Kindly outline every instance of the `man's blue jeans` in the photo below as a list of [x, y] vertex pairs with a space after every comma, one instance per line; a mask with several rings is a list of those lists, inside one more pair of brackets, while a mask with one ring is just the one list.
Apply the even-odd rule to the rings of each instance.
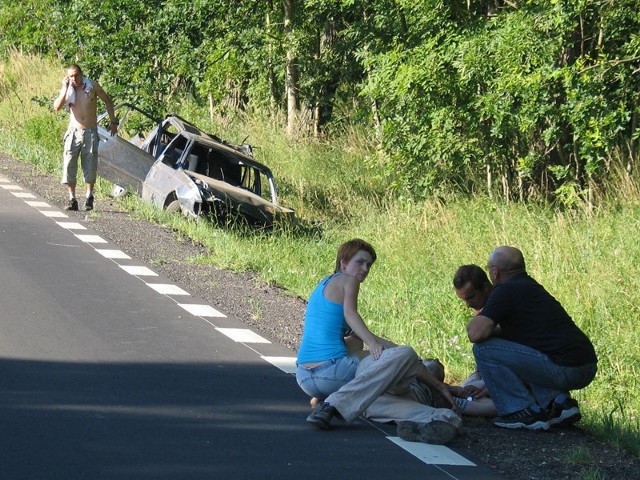
[[594, 379], [598, 364], [592, 363], [577, 367], [556, 365], [547, 355], [524, 345], [498, 338], [491, 338], [473, 345], [473, 351], [478, 368], [493, 400], [499, 416], [507, 415], [535, 405], [544, 410], [560, 394], [585, 387]]

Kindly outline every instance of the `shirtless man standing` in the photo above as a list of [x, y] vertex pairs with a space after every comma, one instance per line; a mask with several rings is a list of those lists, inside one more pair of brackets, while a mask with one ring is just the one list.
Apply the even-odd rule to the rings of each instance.
[[64, 138], [63, 171], [61, 184], [67, 184], [69, 196], [69, 205], [66, 210], [78, 211], [78, 202], [76, 198], [76, 191], [78, 156], [81, 156], [81, 164], [86, 187], [85, 211], [93, 210], [94, 202], [93, 191], [97, 173], [98, 151], [99, 138], [97, 130], [97, 97], [103, 101], [110, 119], [109, 129], [112, 135], [117, 134], [117, 126], [113, 102], [109, 96], [96, 81], [91, 80], [84, 76], [80, 67], [76, 64], [72, 64], [67, 69], [67, 74], [62, 83], [62, 87], [58, 96], [53, 102], [53, 110], [58, 111], [66, 106], [70, 112], [70, 122]]

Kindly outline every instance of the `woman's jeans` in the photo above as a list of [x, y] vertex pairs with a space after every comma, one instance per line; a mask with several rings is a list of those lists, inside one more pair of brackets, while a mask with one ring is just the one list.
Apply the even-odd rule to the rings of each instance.
[[346, 356], [339, 359], [326, 361], [314, 367], [310, 368], [298, 365], [296, 371], [296, 380], [301, 389], [310, 396], [318, 398], [323, 400], [331, 394], [339, 389], [354, 378], [359, 364], [359, 359], [354, 356]]
[[586, 387], [594, 379], [597, 369], [597, 363], [591, 363], [580, 366], [564, 366], [555, 364], [547, 355], [524, 345], [498, 338], [492, 338], [473, 345], [473, 351], [478, 368], [494, 402], [499, 415], [504, 416], [536, 405], [544, 411], [558, 395]]

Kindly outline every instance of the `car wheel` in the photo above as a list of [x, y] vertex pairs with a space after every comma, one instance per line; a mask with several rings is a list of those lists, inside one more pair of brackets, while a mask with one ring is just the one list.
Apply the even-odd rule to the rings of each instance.
[[169, 213], [182, 213], [181, 206], [180, 208], [180, 203], [178, 200], [174, 200], [167, 206], [166, 211]]
[[200, 219], [200, 214], [189, 211], [184, 211], [181, 206], [180, 202], [177, 200], [173, 200], [167, 205], [166, 210], [169, 213], [178, 213], [183, 216], [187, 218], [191, 218], [197, 221], [201, 220]]

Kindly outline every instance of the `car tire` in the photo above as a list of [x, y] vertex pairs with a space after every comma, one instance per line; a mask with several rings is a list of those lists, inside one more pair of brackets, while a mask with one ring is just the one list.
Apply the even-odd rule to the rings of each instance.
[[177, 213], [181, 215], [186, 218], [190, 218], [199, 221], [201, 216], [192, 212], [188, 212], [183, 211], [180, 202], [177, 200], [173, 200], [167, 205], [166, 210], [169, 213]]
[[172, 200], [174, 201], [170, 202], [166, 208], [167, 213], [182, 213], [181, 207], [180, 206], [180, 202], [177, 200]]

